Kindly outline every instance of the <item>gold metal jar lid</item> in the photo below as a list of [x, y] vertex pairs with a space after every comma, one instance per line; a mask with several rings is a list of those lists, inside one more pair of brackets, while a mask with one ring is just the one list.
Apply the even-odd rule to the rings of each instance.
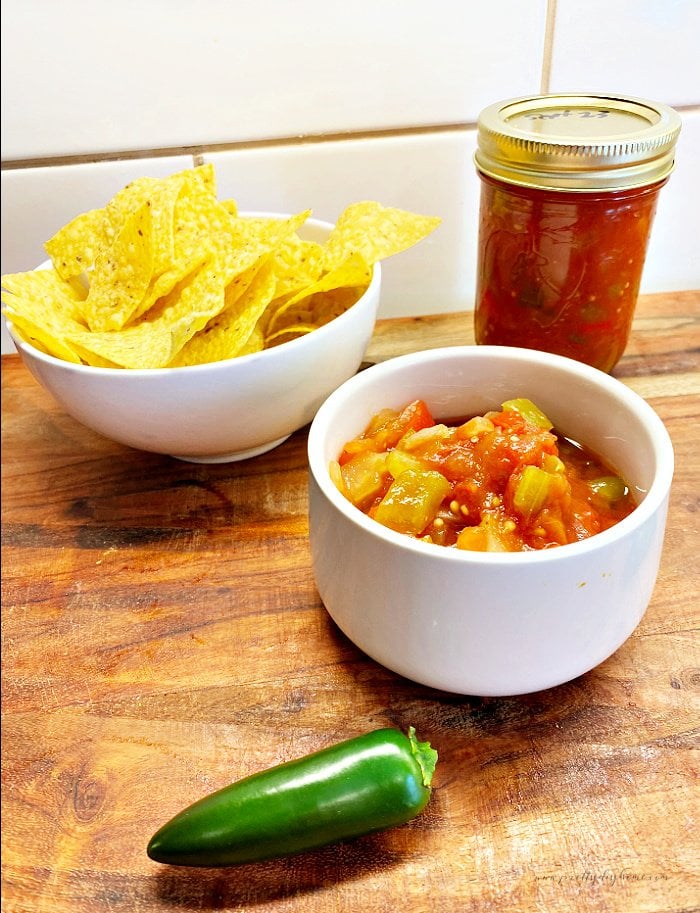
[[675, 144], [681, 127], [681, 118], [675, 110], [665, 105], [639, 98], [603, 95], [567, 93], [537, 96], [523, 96], [499, 102], [484, 109], [478, 118], [478, 146], [474, 160], [479, 171], [494, 178], [522, 186], [579, 192], [622, 189], [648, 185], [664, 179], [673, 169]]

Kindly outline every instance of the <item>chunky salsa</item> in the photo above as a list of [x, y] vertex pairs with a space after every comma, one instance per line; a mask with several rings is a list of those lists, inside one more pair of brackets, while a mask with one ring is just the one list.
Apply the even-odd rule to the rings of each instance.
[[475, 318], [475, 334], [478, 344], [510, 345], [543, 350], [570, 357], [610, 372], [623, 353], [629, 336], [659, 190], [664, 182], [645, 187], [596, 193], [563, 192], [503, 184], [482, 175]]
[[376, 414], [362, 434], [346, 443], [338, 460], [331, 463], [331, 476], [339, 489], [358, 509], [391, 529], [435, 544], [479, 551], [519, 551], [551, 548], [584, 539], [611, 527], [633, 511], [636, 505], [624, 480], [587, 448], [556, 434], [549, 419], [529, 399], [519, 398], [503, 402], [501, 409], [451, 424], [436, 422], [425, 403], [419, 399], [398, 410], [385, 409]]

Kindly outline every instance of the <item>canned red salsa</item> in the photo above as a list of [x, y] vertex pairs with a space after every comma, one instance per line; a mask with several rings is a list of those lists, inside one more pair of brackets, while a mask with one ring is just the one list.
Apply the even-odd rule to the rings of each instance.
[[625, 350], [633, 318], [659, 188], [665, 181], [647, 187], [600, 194], [579, 194], [501, 184], [483, 175], [478, 272], [474, 331], [479, 344], [513, 345], [549, 351], [582, 361], [607, 372], [613, 368]]
[[474, 320], [476, 341], [480, 344], [513, 345], [561, 354], [610, 372], [622, 355], [628, 341], [659, 191], [672, 171], [680, 118], [672, 108], [641, 99], [602, 95], [564, 94], [515, 98], [488, 107], [480, 113], [475, 161], [481, 184], [479, 247]]

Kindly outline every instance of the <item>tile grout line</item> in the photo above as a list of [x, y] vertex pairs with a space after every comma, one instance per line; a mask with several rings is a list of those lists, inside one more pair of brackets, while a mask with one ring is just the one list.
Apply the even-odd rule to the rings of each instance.
[[550, 90], [554, 37], [557, 7], [557, 0], [547, 0], [544, 38], [540, 87], [540, 94], [548, 94]]
[[131, 161], [146, 158], [155, 158], [179, 155], [191, 155], [196, 160], [209, 153], [276, 147], [292, 147], [304, 145], [317, 145], [333, 142], [344, 142], [417, 136], [440, 133], [444, 134], [476, 129], [476, 121], [460, 122], [346, 132], [301, 135], [215, 143], [201, 143], [177, 147], [163, 147], [155, 149], [125, 150], [111, 152], [58, 156], [43, 158], [9, 160], [2, 163], [2, 169], [8, 171], [30, 168], [82, 164], [94, 164], [119, 161]]
[[[319, 134], [311, 134], [215, 143], [196, 143], [188, 146], [125, 150], [100, 153], [68, 155], [2, 161], [0, 165], [2, 172], [29, 170], [37, 168], [136, 161], [140, 159], [154, 159], [175, 156], [191, 156], [194, 165], [202, 164], [208, 154], [243, 151], [270, 148], [283, 149], [334, 143], [414, 137], [423, 135], [456, 133], [477, 130], [477, 121], [458, 122]], [[540, 79], [540, 94], [548, 94], [551, 90], [551, 75], [557, 8], [557, 0], [547, 0]], [[700, 103], [673, 105], [681, 113], [700, 113]]]

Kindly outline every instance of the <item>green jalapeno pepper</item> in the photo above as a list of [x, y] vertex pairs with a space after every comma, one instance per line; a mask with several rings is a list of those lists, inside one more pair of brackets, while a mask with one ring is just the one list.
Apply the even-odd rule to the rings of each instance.
[[285, 856], [405, 823], [418, 815], [429, 801], [437, 753], [428, 742], [419, 743], [411, 726], [407, 735], [391, 728], [379, 729], [244, 778], [194, 803], [161, 827], [148, 843], [147, 855], [155, 861], [174, 865], [197, 866], [227, 866]]

